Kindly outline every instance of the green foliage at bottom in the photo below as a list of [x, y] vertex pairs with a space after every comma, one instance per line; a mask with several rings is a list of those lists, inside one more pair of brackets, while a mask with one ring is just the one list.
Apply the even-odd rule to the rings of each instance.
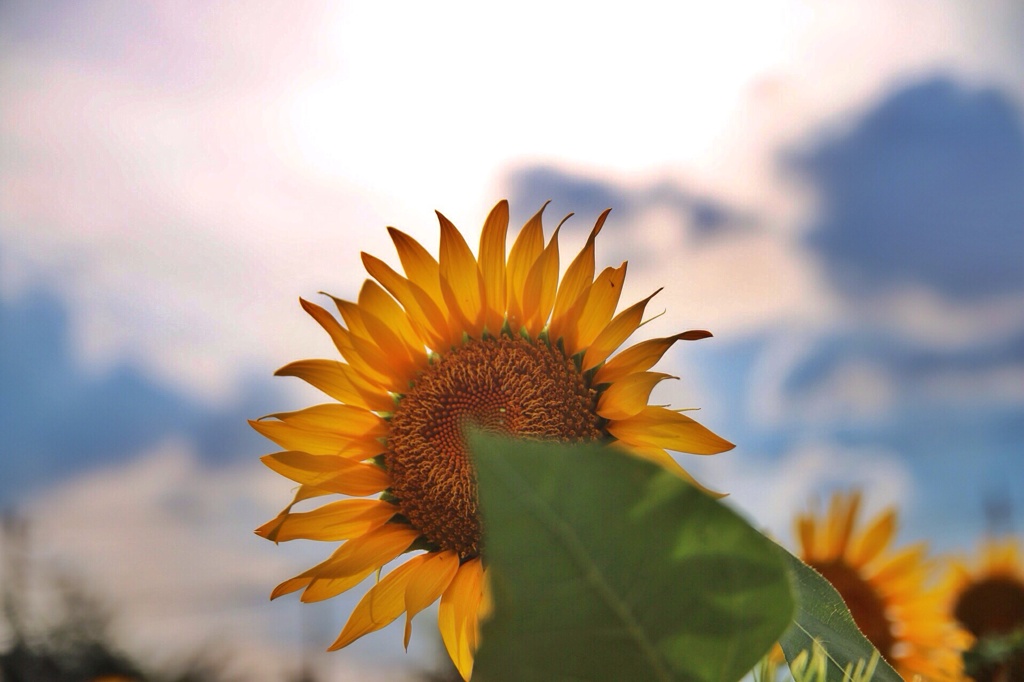
[[[780, 548], [787, 561], [797, 602], [797, 609], [794, 621], [779, 640], [790, 665], [803, 653], [820, 644], [823, 648], [824, 660], [824, 679], [828, 682], [842, 682], [849, 679], [848, 670], [868, 663], [879, 653], [859, 630], [838, 592], [825, 578], [812, 568]], [[873, 677], [876, 682], [903, 682], [898, 674], [885, 660], [878, 660]]]
[[1024, 627], [1006, 633], [988, 635], [979, 639], [963, 654], [965, 674], [978, 682], [988, 682], [996, 680], [1024, 680]]

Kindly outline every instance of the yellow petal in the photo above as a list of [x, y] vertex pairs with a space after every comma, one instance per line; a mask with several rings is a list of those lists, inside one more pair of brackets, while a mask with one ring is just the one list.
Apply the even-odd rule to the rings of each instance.
[[282, 367], [274, 373], [278, 376], [293, 376], [301, 379], [340, 402], [375, 411], [390, 411], [394, 409], [394, 401], [390, 394], [374, 387], [363, 380], [347, 365], [338, 361], [313, 359], [294, 362]]
[[849, 542], [851, 533], [860, 508], [861, 496], [857, 491], [848, 496], [833, 496], [833, 502], [841, 500], [829, 517], [827, 556], [832, 559], [844, 556]]
[[407, 650], [411, 634], [411, 625], [413, 617], [425, 608], [436, 601], [449, 586], [459, 567], [459, 558], [456, 552], [446, 550], [430, 554], [430, 559], [423, 564], [422, 568], [413, 575], [407, 586], [405, 596], [406, 620], [404, 638], [404, 645]]
[[344, 354], [343, 348], [347, 340], [342, 326], [331, 314], [321, 307], [300, 297], [300, 304], [307, 313], [316, 320], [329, 335], [340, 353]]
[[602, 363], [638, 328], [642, 321], [645, 308], [647, 304], [660, 289], [650, 296], [640, 301], [618, 314], [611, 321], [597, 336], [593, 342], [587, 349], [583, 363], [583, 370], [585, 371]]
[[348, 444], [351, 438], [341, 434], [318, 431], [312, 431], [294, 426], [280, 421], [265, 421], [249, 420], [249, 424], [262, 435], [283, 448], [289, 450], [303, 451], [315, 455], [335, 455], [341, 452]]
[[486, 220], [481, 234], [479, 252], [479, 264], [483, 282], [485, 297], [485, 325], [492, 335], [497, 335], [502, 327], [506, 309], [506, 242], [509, 217], [508, 201], [502, 200], [492, 210]]
[[359, 305], [399, 335], [407, 347], [415, 351], [421, 356], [424, 352], [424, 339], [416, 333], [408, 315], [393, 297], [386, 292], [382, 287], [372, 280], [366, 280], [361, 288], [359, 296]]
[[[358, 432], [363, 427], [357, 422], [338, 422], [335, 430], [318, 429], [289, 422], [264, 420], [250, 421], [250, 425], [261, 434], [287, 450], [307, 452], [312, 455], [338, 455], [349, 459], [362, 460], [374, 457], [383, 451], [378, 431]], [[347, 405], [342, 407], [360, 410]]]
[[815, 532], [816, 526], [813, 518], [807, 515], [802, 514], [797, 516], [796, 523], [796, 533], [802, 548], [801, 557], [806, 561], [810, 561], [818, 558], [818, 556], [815, 539]]
[[609, 209], [602, 213], [590, 234], [585, 245], [567, 269], [559, 285], [554, 304], [550, 328], [550, 338], [556, 341], [570, 333], [571, 338], [567, 340], [567, 348], [575, 343], [576, 322], [586, 302], [586, 297], [594, 280], [595, 268], [595, 241], [611, 209]]
[[695, 340], [711, 337], [711, 333], [701, 330], [692, 330], [669, 337], [646, 340], [628, 348], [610, 359], [598, 369], [594, 379], [595, 384], [600, 384], [614, 382], [630, 374], [645, 371], [653, 367], [676, 341], [683, 340]]
[[415, 557], [397, 567], [385, 576], [364, 595], [353, 611], [339, 636], [327, 650], [333, 651], [342, 648], [362, 636], [380, 629], [397, 619], [405, 609], [405, 593], [407, 584], [414, 573], [430, 555], [424, 554]]
[[401, 303], [419, 333], [431, 348], [438, 350], [445, 348], [449, 344], [450, 332], [446, 314], [429, 294], [418, 285], [406, 279], [381, 260], [369, 254], [361, 253], [362, 260], [367, 272]]
[[440, 286], [439, 264], [427, 250], [412, 237], [397, 229], [389, 227], [388, 231], [394, 243], [405, 273], [409, 281], [415, 283], [429, 295], [438, 308], [445, 310], [445, 305]]
[[288, 513], [293, 506], [299, 502], [321, 496], [334, 494], [328, 491], [301, 483], [295, 490], [292, 501], [281, 513], [281, 515]]
[[382, 525], [392, 518], [397, 511], [396, 505], [380, 500], [358, 499], [345, 499], [326, 504], [309, 512], [287, 513], [268, 522], [256, 530], [256, 534], [275, 542], [281, 542], [297, 539], [305, 539], [325, 541], [339, 541], [362, 535]]
[[[375, 355], [367, 346], [371, 345], [362, 340], [358, 348], [355, 342], [360, 339], [353, 337], [350, 331], [341, 326], [333, 316], [321, 307], [306, 300], [300, 299], [301, 306], [327, 331], [338, 350], [356, 371], [373, 385], [387, 386], [389, 382], [386, 360], [380, 360], [378, 348]], [[383, 366], [384, 372], [378, 367], [374, 368], [374, 364]]]
[[296, 591], [305, 588], [312, 582], [312, 578], [307, 576], [297, 576], [282, 582], [274, 588], [270, 596], [271, 601], [279, 597]]
[[481, 601], [483, 589], [483, 579], [482, 564], [478, 557], [462, 564], [441, 598], [438, 614], [439, 629], [447, 651], [463, 679], [468, 681], [472, 672], [476, 643], [477, 614]]
[[319, 601], [335, 596], [359, 583], [367, 575], [406, 551], [419, 535], [417, 530], [403, 524], [389, 523], [344, 543], [330, 558], [302, 574], [313, 578], [300, 597], [303, 602]]
[[601, 272], [589, 290], [587, 296], [587, 300], [577, 323], [576, 344], [571, 352], [574, 353], [579, 350], [588, 347], [608, 324], [612, 317], [617, 306], [624, 280], [627, 266], [625, 262], [617, 268], [607, 268]]
[[527, 278], [534, 264], [544, 250], [542, 216], [546, 203], [526, 224], [518, 235], [509, 253], [507, 273], [507, 292], [509, 324], [513, 332], [517, 332], [525, 323], [523, 312], [523, 296]]
[[270, 537], [276, 527], [280, 525], [289, 514], [294, 505], [304, 500], [326, 495], [332, 493], [307, 485], [300, 485], [296, 490], [292, 500], [276, 517], [256, 530], [256, 533], [269, 539], [276, 541], [276, 537]]
[[362, 461], [374, 458], [384, 453], [385, 449], [380, 438], [368, 437], [354, 437], [349, 442], [340, 452], [333, 453], [350, 460]]
[[[300, 589], [311, 586], [316, 579], [319, 572], [339, 555], [347, 545], [352, 544], [356, 540], [351, 540], [334, 552], [331, 558], [304, 572], [279, 584], [273, 591], [271, 595], [272, 600]], [[352, 574], [348, 577], [349, 587], [356, 585], [380, 566], [370, 566]], [[389, 524], [378, 529], [378, 533], [383, 532], [394, 533], [388, 529], [409, 527], [396, 524]], [[370, 536], [363, 536], [364, 544], [365, 547], [365, 538]], [[350, 549], [349, 554], [354, 550]], [[358, 543], [354, 548], [358, 548]]]
[[532, 266], [527, 276], [522, 293], [522, 313], [525, 326], [532, 337], [540, 333], [546, 324], [555, 300], [559, 273], [558, 228], [556, 228], [547, 246]]
[[374, 465], [357, 462], [341, 456], [329, 455], [316, 455], [298, 451], [287, 451], [264, 456], [260, 459], [265, 465], [290, 480], [331, 492], [355, 496], [366, 496], [381, 492], [391, 484], [390, 477], [384, 469]]
[[342, 317], [345, 326], [350, 332], [368, 340], [371, 338], [365, 326], [362, 321], [361, 313], [358, 304], [328, 295], [334, 301], [337, 308]]
[[662, 448], [650, 447], [643, 447], [635, 445], [627, 445], [617, 440], [612, 446], [630, 454], [644, 458], [657, 464], [671, 473], [675, 474], [706, 494], [717, 499], [724, 498], [726, 494], [707, 488], [686, 471], [677, 461]]
[[[379, 566], [368, 566], [363, 569], [342, 577], [324, 578], [310, 577], [308, 583], [300, 596], [300, 601], [306, 603], [312, 603], [332, 598], [349, 590], [361, 583], [379, 568]], [[381, 562], [386, 563], [388, 559]]]
[[610, 422], [607, 427], [609, 433], [627, 444], [645, 445], [694, 454], [716, 454], [730, 449], [735, 446], [718, 436], [692, 419], [678, 412], [657, 406], [649, 406], [636, 415], [627, 419]]
[[923, 563], [926, 552], [926, 544], [922, 542], [912, 545], [901, 550], [889, 558], [886, 562], [872, 577], [872, 582], [877, 585], [889, 587], [897, 584], [908, 578], [916, 579]]
[[397, 229], [388, 227], [388, 231], [395, 245], [410, 285], [414, 292], [418, 290], [425, 298], [416, 295], [419, 306], [430, 315], [432, 310], [440, 311], [440, 329], [444, 330], [445, 346], [461, 342], [461, 325], [457, 315], [450, 315], [442, 290], [439, 264], [429, 252], [413, 238]]
[[476, 260], [460, 232], [449, 220], [437, 212], [441, 230], [439, 256], [439, 267], [441, 290], [449, 311], [460, 317], [460, 327], [472, 336], [478, 336], [483, 326], [483, 316], [484, 292], [483, 283]]
[[342, 435], [349, 438], [361, 437], [382, 438], [388, 434], [388, 425], [386, 421], [371, 411], [350, 405], [330, 403], [313, 406], [296, 411], [271, 414], [264, 418], [274, 418], [298, 428], [313, 431], [320, 431]]
[[612, 420], [619, 420], [628, 418], [637, 414], [645, 408], [653, 388], [660, 382], [668, 378], [678, 378], [664, 373], [646, 372], [640, 372], [625, 377], [615, 382], [600, 394], [597, 410], [598, 415], [604, 418]]
[[[417, 367], [417, 360], [422, 359], [423, 353], [414, 351], [395, 330], [377, 317], [371, 312], [352, 302], [332, 297], [338, 309], [349, 326], [351, 332], [376, 351], [383, 355], [387, 374], [409, 380]], [[353, 325], [350, 320], [358, 324], [358, 332]]]
[[402, 393], [408, 389], [408, 383], [411, 378], [411, 371], [408, 363], [389, 356], [376, 344], [353, 334], [348, 330], [342, 328], [340, 335], [343, 340], [342, 354], [352, 368], [368, 382], [391, 392]]
[[984, 559], [983, 564], [990, 574], [1014, 577], [1017, 573], [1017, 568], [1019, 564], [1017, 542], [1011, 537], [1001, 540], [989, 540], [984, 547], [983, 552]]

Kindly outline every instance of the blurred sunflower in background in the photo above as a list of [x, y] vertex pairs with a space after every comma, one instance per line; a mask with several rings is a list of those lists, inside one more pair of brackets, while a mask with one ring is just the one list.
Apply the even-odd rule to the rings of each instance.
[[[506, 258], [508, 203], [496, 204], [483, 226], [478, 253], [474, 255], [458, 229], [440, 214], [440, 255], [437, 259], [406, 233], [388, 228], [405, 275], [373, 256], [361, 254], [369, 275], [355, 302], [333, 299], [341, 321], [321, 307], [300, 299], [301, 305], [331, 337], [343, 360], [304, 360], [286, 365], [276, 374], [299, 377], [336, 401], [252, 421], [253, 427], [285, 450], [262, 458], [271, 469], [300, 484], [291, 505], [255, 532], [276, 542], [299, 538], [344, 542], [327, 560], [277, 586], [271, 598], [303, 589], [302, 601], [324, 600], [352, 588], [402, 554], [416, 553], [385, 575], [364, 595], [331, 649], [340, 648], [406, 614], [406, 647], [413, 616], [440, 598], [438, 624], [445, 647], [463, 678], [469, 679], [477, 646], [479, 613], [486, 608], [485, 566], [473, 468], [463, 433], [470, 426], [510, 436], [567, 442], [606, 441], [689, 477], [666, 451], [713, 455], [733, 446], [679, 411], [647, 404], [654, 386], [671, 376], [649, 370], [676, 341], [706, 338], [708, 332], [692, 331], [642, 342], [613, 355], [641, 324], [649, 297], [616, 313], [627, 264], [595, 272], [595, 240], [609, 212], [602, 213], [584, 246], [559, 279], [558, 228], [545, 243], [541, 209], [521, 230]], [[292, 512], [296, 502], [331, 494], [348, 496], [307, 512]]]
[[[1019, 538], [1012, 537], [990, 538], [982, 542], [980, 554], [972, 560], [964, 557], [951, 560], [943, 582], [943, 592], [948, 611], [969, 634], [968, 640], [996, 639], [1016, 633], [1017, 639], [1024, 642], [1024, 548]], [[1024, 681], [1024, 650], [1019, 644], [1008, 649], [992, 651], [996, 655], [985, 661], [986, 649], [975, 646], [975, 664], [969, 672], [976, 680], [1000, 679], [1015, 682]]]
[[833, 494], [827, 513], [822, 514], [816, 509], [798, 515], [795, 521], [799, 557], [829, 580], [843, 598], [859, 628], [890, 664], [908, 681], [916, 675], [933, 680], [959, 679], [962, 666], [955, 642], [955, 630], [945, 610], [940, 593], [930, 583], [931, 566], [927, 560], [925, 543], [919, 543], [898, 549], [891, 548], [897, 525], [897, 511], [890, 507], [862, 526], [859, 522], [861, 493]]

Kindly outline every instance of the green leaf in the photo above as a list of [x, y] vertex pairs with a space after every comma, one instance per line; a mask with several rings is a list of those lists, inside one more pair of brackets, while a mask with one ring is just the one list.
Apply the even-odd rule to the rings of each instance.
[[747, 673], [790, 623], [795, 609], [786, 568], [778, 547], [726, 507], [657, 465], [606, 447], [515, 441], [476, 433], [470, 440], [477, 472], [486, 557], [494, 606], [491, 618], [483, 623], [473, 682], [529, 681], [670, 680], [734, 682]]
[[[996, 678], [1001, 668], [1008, 670], [1024, 670], [1024, 626], [1006, 633], [990, 633], [978, 639], [963, 655], [964, 674], [977, 680]], [[1013, 677], [1013, 673], [1009, 673], [1008, 677]]]
[[[823, 576], [800, 560], [784, 550], [797, 602], [796, 618], [779, 640], [787, 660], [791, 663], [801, 651], [811, 651], [815, 638], [824, 646], [827, 656], [826, 680], [840, 682], [845, 679], [844, 670], [847, 665], [855, 666], [859, 660], [869, 661], [876, 649], [858, 629], [850, 613], [838, 592]], [[903, 682], [901, 678], [885, 660], [880, 659], [872, 680], [876, 682]]]

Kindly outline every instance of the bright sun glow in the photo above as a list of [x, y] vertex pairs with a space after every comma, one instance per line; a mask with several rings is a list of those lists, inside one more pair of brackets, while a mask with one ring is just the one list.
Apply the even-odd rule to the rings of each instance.
[[[303, 160], [319, 172], [356, 183], [415, 186], [436, 199], [439, 190], [457, 183], [463, 194], [477, 190], [495, 167], [514, 160], [562, 158], [594, 166], [637, 170], [684, 162], [697, 164], [710, 155], [751, 83], [783, 60], [802, 22], [797, 11], [762, 10], [748, 4], [741, 9], [747, 20], [738, 23], [735, 3], [671, 8], [652, 2], [631, 10], [628, 22], [612, 11], [582, 13], [545, 6], [508, 15], [496, 6], [466, 3], [443, 11], [428, 5], [407, 5], [399, 18], [374, 4], [363, 4], [339, 13], [323, 33], [323, 47], [333, 67], [297, 90], [286, 114]], [[580, 116], [581, 102], [595, 111], [594, 117]], [[400, 154], [407, 162], [395, 164], [399, 152], [414, 148], [417, 155]], [[501, 102], [502, 111], [492, 111], [493, 102]]]

